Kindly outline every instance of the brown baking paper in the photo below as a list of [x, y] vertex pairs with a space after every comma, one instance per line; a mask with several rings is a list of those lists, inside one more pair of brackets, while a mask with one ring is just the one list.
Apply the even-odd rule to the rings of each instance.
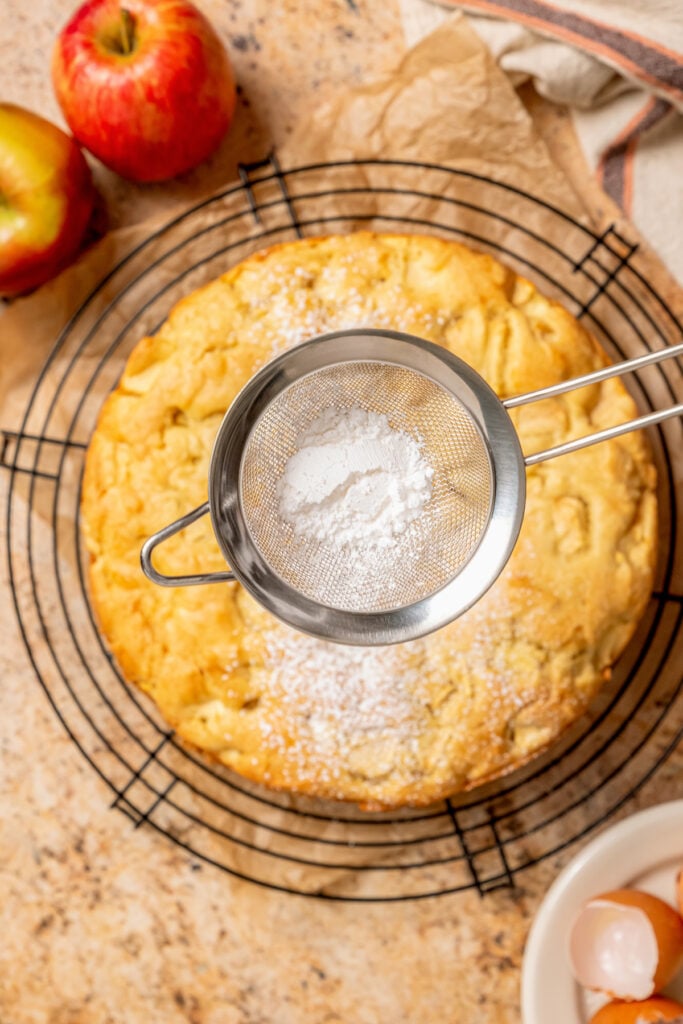
[[[48, 523], [35, 550], [49, 604], [55, 566], [50, 557], [50, 529], [64, 536], [58, 564], [77, 592], [78, 545], [74, 528], [82, 456], [104, 397], [115, 384], [130, 350], [143, 333], [153, 330], [179, 298], [262, 246], [294, 237], [362, 227], [414, 231], [417, 219], [429, 230], [496, 251], [523, 273], [539, 266], [540, 239], [552, 238], [560, 253], [568, 246], [576, 264], [588, 253], [590, 238], [572, 223], [590, 224], [586, 211], [549, 154], [511, 86], [465, 21], [456, 17], [406, 55], [395, 72], [317, 108], [277, 155], [284, 177], [267, 167], [252, 174], [251, 198], [259, 207], [258, 219], [249, 209], [244, 190], [237, 187], [188, 214], [187, 207], [164, 207], [155, 221], [108, 235], [49, 286], [12, 304], [1, 318], [0, 427], [57, 440], [54, 450], [8, 435], [4, 462], [16, 461], [15, 503], [31, 497], [33, 519]], [[161, 800], [149, 816], [155, 825], [211, 861], [230, 861], [231, 871], [287, 890], [357, 898], [400, 897], [450, 891], [457, 893], [458, 905], [433, 900], [407, 912], [395, 904], [363, 908], [361, 918], [306, 902], [282, 911], [302, 918], [301, 956], [312, 956], [320, 929], [332, 929], [347, 952], [362, 920], [363, 948], [372, 949], [374, 977], [392, 976], [399, 943], [406, 987], [391, 1015], [397, 1020], [515, 1021], [517, 976], [528, 909], [519, 893], [487, 896], [482, 909], [472, 881], [492, 887], [514, 870], [599, 821], [615, 802], [609, 791], [600, 791], [565, 814], [566, 798], [550, 795], [542, 816], [553, 824], [526, 825], [524, 840], [510, 847], [510, 865], [501, 860], [482, 804], [462, 810], [471, 846], [453, 861], [454, 832], [442, 806], [407, 823], [388, 815], [378, 845], [362, 812], [268, 793], [216, 768], [217, 778], [207, 778], [200, 756], [194, 769], [181, 749], [168, 742], [153, 765], [160, 792], [176, 772], [196, 787], [172, 790], [186, 817]], [[448, 978], [429, 992], [430, 1015], [411, 1010], [425, 970], [410, 948], [416, 921], [424, 929], [444, 929], [447, 950], [460, 952], [448, 965]], [[152, 749], [159, 742], [154, 711], [144, 698], [127, 731], [107, 724], [105, 701], [123, 702], [120, 685], [112, 679], [111, 690], [101, 695], [102, 730], [115, 750], [135, 752], [135, 734]], [[81, 723], [75, 735], [122, 790], [133, 809], [145, 799], [115, 755]], [[86, 624], [78, 638], [85, 662], [107, 668], [95, 634]], [[248, 895], [252, 922], [273, 909], [273, 893], [258, 889]], [[55, 502], [50, 476], [66, 437], [74, 446], [63, 465], [60, 498]], [[22, 419], [43, 362], [63, 327], [61, 346], [41, 380], [25, 424]], [[37, 665], [51, 672], [45, 638], [37, 631], [29, 637]], [[383, 1020], [379, 996], [368, 995], [369, 1015], [349, 1010], [353, 1020]], [[21, 473], [37, 459], [47, 474], [30, 496], [31, 476]], [[649, 255], [634, 256], [645, 278], [660, 270]], [[350, 992], [356, 969], [352, 958], [337, 968]], [[222, 778], [237, 783], [229, 813], [221, 804], [225, 790]], [[21, 596], [29, 585], [18, 559], [14, 586]], [[646, 747], [628, 769], [643, 776], [642, 760], [655, 755]], [[221, 883], [236, 894], [247, 883], [224, 874]], [[591, 298], [592, 284], [582, 278], [576, 286], [583, 302]], [[578, 733], [575, 729], [550, 754], [569, 749]], [[530, 782], [525, 799], [532, 802], [545, 782]], [[662, 334], [674, 341], [675, 326], [662, 317]], [[657, 750], [670, 739], [668, 721], [662, 723]], [[492, 989], [490, 974], [502, 958], [508, 958]], [[549, 279], [539, 281], [545, 290], [567, 299]], [[651, 709], [639, 718], [641, 730], [651, 727]], [[502, 831], [503, 841], [515, 833], [514, 817]], [[516, 806], [512, 797], [497, 802], [497, 811]], [[619, 225], [626, 239], [636, 241], [630, 225]], [[508, 923], [496, 940], [495, 917]], [[88, 703], [88, 683], [83, 671], [82, 702]], [[581, 771], [581, 755], [575, 751], [567, 755]], [[350, 824], [325, 819], [336, 814], [352, 819]], [[335, 1009], [352, 1004], [339, 992]], [[661, 692], [666, 697], [671, 680], [662, 675]], [[664, 403], [672, 397], [653, 379]], [[548, 881], [547, 871], [535, 889], [541, 893]], [[223, 832], [239, 840], [227, 848]], [[492, 229], [486, 213], [497, 214]], [[535, 773], [535, 763], [519, 779]], [[626, 721], [629, 709], [616, 711]], [[291, 204], [283, 202], [283, 184]]]

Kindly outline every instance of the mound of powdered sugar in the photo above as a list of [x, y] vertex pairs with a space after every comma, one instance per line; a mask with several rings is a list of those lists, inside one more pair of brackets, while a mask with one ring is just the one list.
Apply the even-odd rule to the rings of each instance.
[[329, 408], [323, 411], [297, 438], [298, 451], [288, 459], [278, 486], [279, 511], [281, 516], [302, 539], [339, 547], [362, 545], [364, 549], [379, 550], [389, 548], [410, 523], [418, 517], [431, 496], [433, 471], [422, 451], [420, 443], [407, 432], [392, 428], [385, 415], [354, 407], [345, 409]]

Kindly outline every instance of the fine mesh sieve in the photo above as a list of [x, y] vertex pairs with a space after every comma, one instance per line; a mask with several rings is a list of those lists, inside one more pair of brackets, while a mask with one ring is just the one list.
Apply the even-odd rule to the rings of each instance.
[[[478, 544], [489, 518], [492, 488], [492, 470], [487, 446], [466, 409], [444, 388], [415, 370], [391, 364], [353, 361], [323, 368], [305, 376], [275, 398], [249, 435], [243, 457], [240, 487], [245, 522], [254, 542], [272, 569], [296, 590], [319, 603], [354, 612], [380, 612], [412, 605], [438, 590], [456, 576]], [[322, 409], [358, 409], [385, 415], [393, 429], [406, 433], [418, 441], [434, 473], [431, 497], [421, 514], [387, 548], [359, 550], [298, 536], [291, 524], [281, 521], [278, 486], [288, 460], [298, 449], [297, 438]]]
[[[354, 330], [319, 337], [285, 352], [262, 369], [238, 394], [219, 429], [211, 459], [208, 502], [148, 539], [142, 550], [142, 567], [151, 580], [169, 586], [238, 579], [267, 610], [298, 629], [326, 639], [365, 645], [406, 641], [431, 632], [460, 615], [488, 589], [506, 564], [520, 530], [525, 502], [525, 466], [682, 413], [683, 406], [676, 406], [524, 458], [507, 408], [554, 395], [667, 358], [683, 350], [681, 345], [502, 402], [473, 369], [438, 345], [390, 331]], [[300, 435], [324, 409], [359, 409], [385, 415], [391, 427], [415, 438], [433, 471], [431, 496], [421, 513], [388, 548], [342, 546], [304, 538], [280, 516], [278, 486], [289, 458], [297, 451]], [[151, 560], [154, 547], [207, 512], [231, 572], [172, 577], [157, 572]]]

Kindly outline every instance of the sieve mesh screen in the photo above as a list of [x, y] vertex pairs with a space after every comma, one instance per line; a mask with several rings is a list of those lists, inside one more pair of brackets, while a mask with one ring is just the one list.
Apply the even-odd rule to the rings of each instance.
[[[360, 613], [390, 611], [416, 603], [450, 583], [473, 554], [488, 523], [493, 498], [492, 469], [488, 449], [467, 409], [439, 384], [415, 370], [388, 363], [352, 361], [321, 368], [296, 381], [271, 402], [250, 433], [241, 462], [240, 497], [243, 516], [256, 547], [274, 572], [305, 596], [327, 607]], [[422, 454], [433, 469], [432, 494], [423, 511], [388, 548], [359, 550], [357, 545], [343, 547], [302, 538], [280, 515], [277, 488], [288, 459], [298, 450], [297, 437], [327, 408], [346, 409], [355, 407], [385, 415], [393, 429], [406, 432], [421, 444]]]

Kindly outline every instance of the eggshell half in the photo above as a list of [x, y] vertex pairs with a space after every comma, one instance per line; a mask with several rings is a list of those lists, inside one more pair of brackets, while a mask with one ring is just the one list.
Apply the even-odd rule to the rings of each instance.
[[629, 1002], [617, 1001], [606, 1004], [590, 1019], [589, 1024], [649, 1024], [653, 1022], [675, 1021], [683, 1018], [683, 1004], [661, 996], [656, 996], [644, 1001]]
[[645, 1000], [666, 985], [683, 965], [683, 919], [673, 908], [655, 896], [636, 890], [623, 889], [609, 892], [588, 901], [580, 911], [571, 930], [569, 948], [570, 960], [576, 980], [586, 988], [605, 992], [613, 998], [629, 1000]]

